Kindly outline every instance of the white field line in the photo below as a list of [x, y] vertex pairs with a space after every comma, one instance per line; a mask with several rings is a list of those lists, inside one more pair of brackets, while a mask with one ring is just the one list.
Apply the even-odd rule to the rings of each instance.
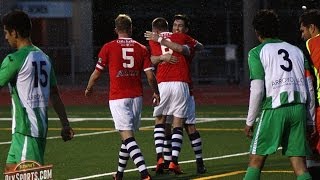
[[[245, 120], [245, 118], [197, 118], [197, 123], [201, 123], [217, 121], [234, 120]], [[108, 131], [104, 131], [88, 133], [77, 134], [73, 137], [89, 136], [102, 134], [106, 134], [110, 133], [119, 132], [116, 130], [110, 130]], [[69, 118], [70, 122], [74, 122], [88, 120], [112, 120], [112, 118]], [[50, 137], [47, 137], [47, 139], [59, 139], [62, 137], [60, 136], [54, 136]], [[11, 144], [11, 141], [6, 141], [8, 142], [0, 142], [0, 146], [1, 145]], [[142, 120], [152, 120], [150, 119], [154, 120], [154, 118], [142, 118]], [[139, 128], [141, 129], [146, 128], [151, 128], [155, 126], [146, 126], [144, 127]], [[54, 120], [57, 119], [58, 121], [58, 118], [53, 118], [50, 120]], [[0, 118], [0, 119], [4, 119], [5, 118]], [[8, 119], [10, 119], [9, 117]]]
[[[203, 121], [207, 122], [216, 121], [221, 121], [228, 120], [235, 121], [244, 120], [247, 118], [237, 118], [231, 117], [227, 117], [225, 118], [197, 118], [197, 122]], [[68, 118], [70, 122], [75, 122], [91, 120], [97, 121], [114, 120], [111, 118]], [[11, 118], [0, 118], [0, 121], [10, 121], [13, 119]], [[154, 120], [154, 118], [141, 118], [141, 120]], [[51, 120], [56, 121], [60, 119], [58, 118], [49, 118], [49, 120]]]
[[[248, 155], [249, 153], [250, 152], [246, 152], [242, 153], [239, 153], [227, 155], [220, 156], [208, 158], [205, 158], [202, 160], [207, 161], [212, 160], [223, 159], [233, 157]], [[99, 174], [88, 176], [82, 177], [71, 179], [68, 180], [80, 180], [96, 178], [100, 177], [109, 176], [114, 174], [117, 172], [110, 172], [108, 173]], [[178, 163], [181, 164], [192, 163], [196, 161], [194, 160], [190, 160], [186, 161], [182, 161]], [[125, 172], [129, 172], [138, 171], [138, 169], [136, 168], [132, 169], [130, 169], [123, 171]], [[154, 168], [157, 166], [148, 166], [148, 169]]]

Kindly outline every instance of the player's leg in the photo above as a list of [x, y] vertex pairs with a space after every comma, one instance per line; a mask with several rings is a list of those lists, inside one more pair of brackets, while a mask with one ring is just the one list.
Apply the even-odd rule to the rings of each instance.
[[169, 164], [172, 160], [172, 155], [171, 157], [172, 151], [172, 147], [171, 143], [172, 135], [172, 126], [173, 116], [168, 116], [166, 117], [165, 136], [164, 147], [163, 151], [164, 159], [164, 169], [168, 169], [169, 168]]
[[14, 133], [12, 136], [12, 142], [9, 150], [8, 155], [6, 162], [6, 166], [5, 171], [13, 171], [16, 164], [20, 163], [21, 161], [30, 160], [35, 161], [43, 165], [44, 163], [44, 154], [46, 143], [46, 139], [27, 136], [24, 135], [19, 133]]
[[181, 174], [182, 172], [179, 165], [178, 164], [178, 158], [181, 151], [181, 147], [183, 142], [183, 126], [182, 126], [185, 121], [187, 117], [187, 110], [188, 112], [187, 104], [189, 96], [190, 96], [188, 84], [183, 82], [172, 82], [170, 83], [173, 88], [171, 88], [171, 100], [170, 107], [168, 110], [168, 114], [172, 114], [173, 116], [173, 122], [172, 141], [171, 139], [172, 145], [172, 161], [169, 165], [169, 170], [170, 170], [177, 174]]
[[122, 141], [122, 142], [119, 153], [118, 164], [117, 172], [114, 176], [114, 179], [119, 180], [123, 178], [124, 171], [125, 169], [130, 156], [129, 155], [129, 154], [124, 143], [124, 141]]
[[170, 87], [167, 82], [163, 82], [159, 84], [158, 84], [160, 95], [160, 103], [159, 105], [154, 107], [154, 110], [153, 115], [155, 118], [154, 138], [155, 148], [157, 156], [156, 158], [157, 162], [156, 172], [158, 173], [162, 173], [163, 171], [164, 160], [163, 156], [163, 152], [165, 137], [165, 125], [166, 117], [164, 116], [167, 112], [166, 107], [167, 109], [168, 104], [170, 101]]
[[312, 179], [307, 169], [305, 157], [311, 154], [310, 148], [306, 138], [306, 109], [304, 105], [300, 104], [298, 105], [294, 105], [286, 107], [287, 111], [283, 111], [286, 115], [287, 113], [289, 121], [287, 121], [287, 125], [284, 129], [282, 144], [283, 149], [283, 153], [290, 158], [291, 164], [296, 175], [298, 179]]
[[[137, 130], [140, 124], [140, 119], [142, 104], [142, 97], [138, 97], [136, 98], [131, 98], [114, 100], [110, 100], [109, 103], [110, 108], [114, 121], [116, 130], [119, 130], [120, 135], [127, 152], [132, 159], [134, 163], [138, 169], [141, 175], [141, 178], [144, 179], [150, 176], [146, 167], [145, 163], [144, 158], [138, 145], [134, 137], [133, 131]], [[121, 153], [121, 147], [119, 153]]]
[[206, 172], [206, 169], [204, 165], [202, 154], [202, 140], [200, 134], [197, 130], [195, 125], [196, 121], [195, 114], [195, 104], [194, 97], [192, 96], [190, 96], [188, 100], [188, 116], [186, 121], [184, 125], [190, 141], [192, 149], [193, 149], [196, 159], [197, 169], [197, 173], [202, 174]]
[[157, 160], [156, 170], [155, 168], [156, 173], [163, 173], [164, 163], [163, 153], [164, 149], [165, 133], [165, 116], [157, 116], [156, 118], [154, 132], [154, 140], [156, 151], [156, 162]]
[[316, 129], [317, 133], [310, 139], [310, 142], [309, 142], [312, 153], [312, 155], [307, 157], [306, 163], [307, 165], [308, 170], [313, 179], [320, 179], [320, 139], [319, 135], [320, 129], [320, 107], [317, 107], [315, 112], [316, 122]]
[[263, 169], [264, 163], [268, 155], [276, 152], [278, 148], [281, 143], [283, 135], [283, 130], [288, 127], [284, 127], [285, 121], [286, 118], [282, 112], [281, 108], [276, 109], [271, 109], [263, 110], [259, 122], [255, 125], [255, 129], [252, 141], [250, 147], [250, 153], [249, 164], [244, 179], [247, 180], [256, 179], [260, 179], [261, 170]]
[[172, 139], [171, 138], [172, 146], [172, 160], [169, 165], [169, 170], [174, 172], [176, 174], [181, 174], [182, 172], [178, 163], [178, 158], [181, 151], [181, 147], [183, 142], [183, 128], [182, 130], [183, 119], [174, 116], [173, 119], [173, 124]]

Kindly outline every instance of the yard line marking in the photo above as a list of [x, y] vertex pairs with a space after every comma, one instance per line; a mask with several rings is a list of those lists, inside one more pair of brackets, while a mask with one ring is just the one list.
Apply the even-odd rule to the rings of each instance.
[[[249, 154], [249, 152], [245, 152], [243, 153], [239, 153], [227, 155], [220, 156], [208, 158], [205, 158], [202, 160], [206, 161], [220, 159], [228, 158], [230, 157], [241, 156]], [[71, 179], [68, 180], [79, 180], [95, 178], [101, 177], [108, 176], [115, 174], [117, 172], [110, 172], [108, 173], [99, 174], [88, 176], [82, 177]], [[188, 161], [182, 161], [178, 163], [180, 164], [192, 163], [196, 161], [197, 160], [186, 160]], [[138, 171], [138, 169], [136, 168], [132, 169], [130, 169], [123, 171], [125, 172], [129, 172]], [[157, 167], [155, 165], [154, 166], [150, 166], [146, 167], [149, 169]]]
[[[191, 180], [207, 180], [220, 178], [230, 176], [236, 175], [244, 173], [245, 173], [247, 172], [243, 170], [241, 171], [235, 171], [227, 173], [216, 175], [204, 177], [193, 179]], [[267, 171], [262, 171], [262, 173], [294, 173], [293, 171], [285, 170], [271, 170]]]
[[[112, 131], [107, 131], [93, 132], [89, 133], [75, 134], [74, 137], [78, 137], [87, 136], [94, 135], [107, 134], [111, 133], [118, 132], [118, 130], [110, 130]], [[60, 136], [54, 136], [50, 137], [47, 137], [47, 139], [59, 139], [62, 137]], [[0, 142], [0, 145], [9, 144], [12, 142], [10, 141], [6, 142]], [[144, 126], [146, 127], [142, 127], [139, 129], [143, 130], [145, 128], [150, 128], [155, 126]]]
[[231, 172], [217, 175], [210, 176], [204, 177], [193, 179], [191, 180], [208, 180], [213, 179], [220, 178], [228, 176], [231, 176], [244, 173], [247, 171], [233, 171], [235, 172]]
[[[227, 117], [223, 118], [196, 118], [197, 120], [197, 122], [206, 121], [224, 121], [224, 120], [239, 121], [246, 120], [246, 118], [240, 118], [242, 117], [236, 118], [230, 117]], [[91, 120], [99, 121], [110, 120], [108, 121], [114, 120], [111, 118], [68, 118], [70, 122], [75, 122]], [[11, 118], [0, 118], [0, 121], [10, 121], [13, 119]], [[155, 118], [141, 118], [141, 120], [155, 120]], [[50, 120], [56, 121], [60, 119], [58, 118], [47, 118]]]
[[[200, 121], [197, 121], [197, 123], [201, 123], [217, 121], [232, 120], [242, 120], [246, 118], [196, 118]], [[95, 132], [89, 133], [77, 134], [73, 137], [91, 136], [92, 135], [106, 134], [111, 133], [118, 132], [117, 130], [114, 130], [110, 131], [105, 131]], [[62, 137], [60, 136], [54, 136], [50, 137], [47, 137], [47, 139], [58, 139]], [[8, 141], [6, 142], [0, 142], [0, 145], [4, 145], [12, 143], [10, 142], [12, 141]], [[151, 128], [155, 126], [146, 126], [139, 129], [143, 130], [145, 128]], [[88, 120], [85, 118], [73, 118], [79, 120], [79, 119], [83, 120], [84, 119]], [[104, 119], [110, 119], [108, 118], [97, 118], [101, 120]], [[152, 118], [141, 118], [144, 119], [154, 119]], [[87, 118], [90, 119], [92, 118]], [[10, 119], [9, 117], [8, 119]], [[56, 119], [58, 119], [57, 117]]]

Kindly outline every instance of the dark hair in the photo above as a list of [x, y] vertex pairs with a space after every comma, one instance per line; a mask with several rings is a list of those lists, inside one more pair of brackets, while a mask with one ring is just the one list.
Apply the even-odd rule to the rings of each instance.
[[313, 24], [318, 28], [320, 28], [320, 10], [316, 9], [309, 9], [311, 10], [307, 10], [300, 16], [299, 20], [299, 23], [306, 27], [308, 27], [312, 24]]
[[189, 28], [191, 23], [191, 22], [188, 16], [184, 14], [176, 14], [173, 19], [173, 21], [178, 20], [183, 20], [186, 28]]
[[159, 30], [160, 31], [168, 31], [168, 23], [166, 19], [161, 17], [157, 17], [159, 18], [155, 18], [152, 22], [152, 28], [155, 28]]
[[129, 33], [132, 27], [132, 21], [130, 17], [128, 15], [124, 14], [119, 14], [115, 20], [115, 26], [118, 31], [125, 32]]
[[2, 23], [9, 32], [11, 32], [14, 30], [19, 33], [19, 34], [22, 38], [26, 38], [30, 37], [30, 33], [32, 28], [32, 24], [30, 19], [28, 15], [24, 12], [20, 10], [14, 10], [6, 14], [2, 17]]
[[252, 24], [254, 28], [257, 32], [262, 38], [273, 38], [278, 36], [279, 30], [279, 19], [277, 14], [272, 10], [262, 9], [264, 10], [260, 10], [255, 16], [253, 20]]

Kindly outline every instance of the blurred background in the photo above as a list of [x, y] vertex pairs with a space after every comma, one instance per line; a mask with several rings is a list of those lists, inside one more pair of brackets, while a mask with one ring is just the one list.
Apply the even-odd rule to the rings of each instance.
[[[300, 39], [298, 19], [302, 11], [303, 4], [309, 8], [319, 8], [320, 0], [200, 0], [176, 0], [172, 1], [156, 0], [142, 0], [136, 1], [128, 0], [33, 0], [0, 0], [0, 14], [2, 15], [11, 9], [22, 9], [32, 17], [33, 27], [32, 39], [34, 43], [46, 52], [53, 60], [59, 84], [77, 86], [85, 86], [94, 68], [99, 50], [103, 44], [116, 38], [114, 31], [114, 19], [120, 12], [130, 15], [133, 21], [133, 38], [147, 46], [148, 42], [144, 39], [143, 34], [146, 30], [151, 30], [151, 23], [153, 19], [160, 16], [168, 19], [171, 28], [173, 15], [180, 13], [187, 14], [191, 19], [191, 36], [205, 45], [205, 49], [197, 54], [192, 65], [192, 73], [195, 84], [214, 85], [234, 85], [247, 86], [249, 81], [248, 77], [247, 54], [250, 49], [258, 44], [251, 24], [253, 16], [258, 9], [267, 8], [273, 9], [279, 14], [281, 21], [280, 38], [299, 46], [303, 44]], [[13, 51], [8, 45], [3, 36], [4, 31], [0, 30], [0, 62], [8, 53]], [[106, 81], [98, 81], [105, 84]]]

